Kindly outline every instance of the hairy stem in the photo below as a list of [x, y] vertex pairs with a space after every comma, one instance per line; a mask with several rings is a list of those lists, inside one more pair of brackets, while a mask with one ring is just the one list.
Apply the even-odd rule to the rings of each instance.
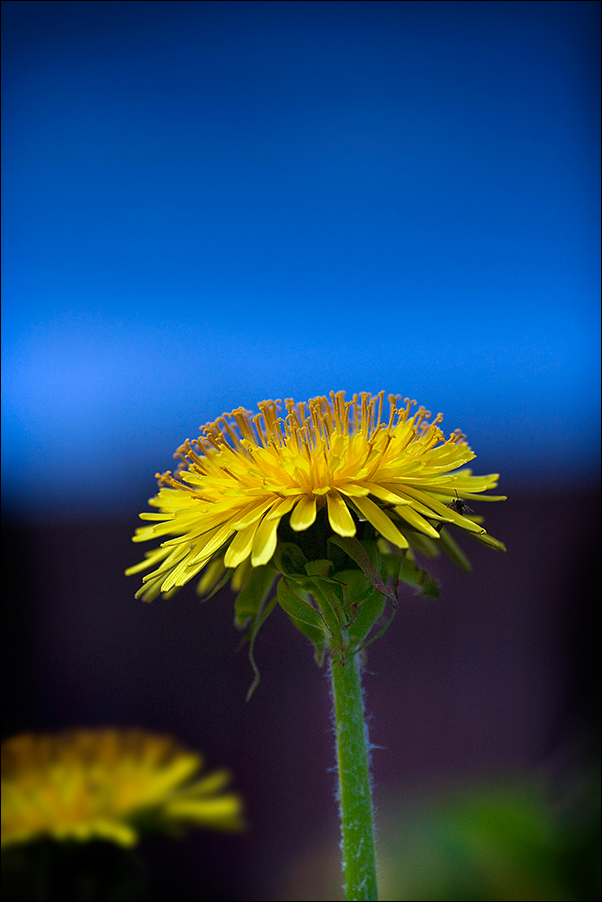
[[332, 647], [331, 652], [331, 664], [330, 669], [333, 694], [339, 788], [339, 798], [342, 840], [345, 900], [360, 900], [370, 902], [378, 899], [376, 871], [374, 825], [369, 764], [369, 753], [367, 729], [365, 722], [361, 684], [361, 666], [360, 655], [348, 654], [341, 664], [341, 648]]

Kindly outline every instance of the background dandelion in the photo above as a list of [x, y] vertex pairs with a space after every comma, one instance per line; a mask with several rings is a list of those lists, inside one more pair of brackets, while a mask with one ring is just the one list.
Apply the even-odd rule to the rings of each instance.
[[19, 580], [5, 597], [4, 735], [81, 724], [138, 723], [204, 749], [209, 768], [224, 764], [235, 772], [252, 828], [245, 837], [190, 839], [156, 861], [158, 885], [171, 872], [170, 897], [247, 898], [280, 898], [301, 861], [305, 875], [338, 833], [336, 807], [323, 811], [334, 780], [309, 765], [333, 754], [327, 700], [320, 723], [315, 707], [325, 688], [304, 640], [274, 616], [261, 635], [262, 685], [247, 706], [248, 660], [232, 646], [231, 604], [208, 603], [201, 616], [192, 591], [150, 608], [134, 601], [123, 571], [131, 562], [131, 521], [155, 491], [154, 471], [173, 469], [172, 450], [221, 412], [271, 397], [313, 397], [331, 389], [377, 391], [383, 386], [445, 413], [446, 430], [463, 429], [476, 453], [478, 473], [503, 471], [500, 488], [513, 502], [488, 509], [487, 528], [509, 546], [505, 558], [472, 547], [473, 575], [444, 571], [441, 600], [407, 599], [390, 631], [371, 649], [367, 701], [378, 727], [374, 760], [377, 804], [462, 777], [487, 779], [505, 772], [582, 775], [589, 727], [597, 715], [593, 560], [597, 560], [599, 421], [598, 3], [480, 3], [167, 3], [3, 2], [3, 494], [8, 555]]

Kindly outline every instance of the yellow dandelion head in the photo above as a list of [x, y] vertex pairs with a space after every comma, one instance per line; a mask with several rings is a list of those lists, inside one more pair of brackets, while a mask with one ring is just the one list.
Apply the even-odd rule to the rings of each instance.
[[202, 766], [202, 756], [184, 749], [171, 738], [136, 730], [97, 729], [68, 731], [63, 733], [46, 735], [23, 734], [2, 742], [2, 847], [45, 838], [76, 841], [105, 840], [124, 846], [135, 845], [142, 829], [171, 830], [188, 825], [217, 829], [239, 829], [242, 825], [240, 798], [236, 794], [221, 792], [230, 778], [224, 770], [199, 779], [191, 779]]
[[[249, 571], [272, 562], [282, 529], [297, 535], [310, 531], [321, 519], [332, 537], [351, 538], [367, 529], [398, 550], [408, 549], [416, 537], [440, 542], [443, 525], [452, 524], [495, 547], [504, 547], [489, 536], [464, 503], [497, 485], [498, 474], [475, 476], [465, 467], [475, 456], [459, 429], [446, 438], [440, 427], [442, 414], [433, 415], [410, 399], [390, 394], [385, 412], [385, 393], [355, 395], [347, 402], [342, 391], [301, 403], [266, 400], [258, 405], [258, 414], [239, 408], [206, 425], [197, 440], [187, 440], [176, 455], [180, 462], [176, 473], [157, 474], [161, 490], [149, 503], [159, 512], [139, 515], [152, 524], [138, 529], [133, 541], [163, 540], [161, 545], [125, 573], [132, 574], [150, 569], [137, 596], [149, 602], [162, 593], [170, 593], [201, 573], [200, 592], [210, 590], [232, 577], [233, 588], [240, 589]], [[502, 496], [485, 496], [484, 500], [502, 500]]]

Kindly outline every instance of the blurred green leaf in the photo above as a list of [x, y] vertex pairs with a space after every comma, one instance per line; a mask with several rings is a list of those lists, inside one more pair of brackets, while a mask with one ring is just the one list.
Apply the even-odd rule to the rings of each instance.
[[439, 597], [439, 586], [436, 580], [425, 570], [419, 568], [415, 561], [408, 555], [406, 555], [398, 574], [398, 579], [403, 582], [417, 589], [418, 593], [433, 598]]
[[329, 542], [341, 548], [359, 567], [377, 591], [384, 595], [394, 608], [398, 606], [397, 599], [394, 592], [386, 585], [382, 574], [373, 561], [373, 557], [377, 557], [378, 565], [382, 564], [379, 550], [375, 542], [362, 542], [356, 537], [344, 537], [336, 535], [329, 538]]
[[244, 628], [252, 618], [256, 617], [260, 610], [262, 610], [266, 599], [270, 592], [278, 573], [270, 563], [252, 569], [244, 585], [235, 599], [235, 625], [239, 628]]
[[285, 576], [278, 583], [277, 601], [289, 617], [294, 626], [314, 644], [316, 652], [316, 660], [322, 662], [325, 647], [327, 643], [327, 627], [321, 612], [293, 589]]

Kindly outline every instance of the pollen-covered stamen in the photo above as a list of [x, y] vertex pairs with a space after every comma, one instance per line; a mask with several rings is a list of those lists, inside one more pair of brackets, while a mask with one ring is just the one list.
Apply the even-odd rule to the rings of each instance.
[[288, 413], [287, 417], [283, 420], [284, 432], [284, 444], [288, 446], [289, 440], [293, 442], [296, 451], [301, 454], [306, 454], [305, 443], [303, 432], [307, 422], [303, 404], [295, 405], [293, 399], [286, 399], [285, 403]]
[[[399, 421], [401, 423], [407, 422], [410, 415], [410, 411], [412, 407], [417, 405], [417, 401], [407, 397], [403, 399], [403, 403], [406, 404], [405, 409], [400, 409], [399, 412], [400, 416]], [[393, 407], [395, 407], [397, 398], [398, 396], [390, 395], [390, 401]]]
[[264, 447], [271, 445], [275, 447], [283, 447], [283, 437], [282, 428], [283, 420], [279, 415], [279, 411], [282, 403], [279, 399], [274, 402], [270, 401], [259, 404], [260, 414], [253, 418], [253, 423], [264, 443]]
[[383, 397], [382, 391], [380, 394], [373, 398], [371, 406], [372, 410], [371, 415], [371, 434], [372, 434], [378, 431], [380, 427], [380, 420], [382, 411]]
[[333, 413], [326, 402], [325, 406], [320, 412], [320, 438], [323, 444], [328, 447], [330, 443], [330, 438], [336, 427], [336, 422], [332, 414]]
[[161, 486], [172, 488], [180, 490], [185, 489], [191, 492], [195, 491], [191, 487], [174, 478], [171, 471], [167, 471], [162, 474], [156, 473], [155, 476]]
[[355, 393], [349, 403], [350, 407], [350, 434], [355, 434], [358, 430], [358, 425], [361, 421], [361, 416], [358, 410], [358, 397]]
[[262, 412], [253, 417], [253, 425], [259, 437], [262, 447], [267, 448], [270, 442], [267, 435], [267, 430], [265, 426], [265, 418]]
[[216, 451], [220, 452], [225, 441], [222, 431], [218, 429], [216, 423], [209, 423], [204, 426], [201, 431], [201, 436], [194, 442], [204, 454], [206, 445], [213, 447]]
[[294, 440], [296, 445], [296, 449], [299, 455], [309, 461], [311, 457], [311, 443], [309, 435], [309, 430], [307, 426], [300, 426], [295, 425], [293, 432]]
[[413, 427], [419, 435], [422, 435], [428, 427], [428, 423], [423, 422], [430, 416], [430, 412], [428, 412], [424, 406], [421, 406], [413, 417], [412, 420]]
[[[206, 470], [207, 461], [212, 453], [212, 450], [199, 446], [198, 439], [194, 442], [187, 440], [173, 457], [179, 457], [186, 467], [191, 464], [195, 467], [203, 474]], [[196, 444], [203, 456], [199, 456], [194, 446]]]
[[393, 435], [384, 424], [380, 424], [377, 430], [374, 431], [368, 442], [368, 446], [381, 456], [384, 456], [393, 438]]
[[349, 405], [344, 403], [344, 396], [342, 392], [335, 393], [331, 391], [330, 395], [335, 427], [342, 435], [346, 434], [347, 430], [348, 415]]
[[389, 419], [387, 428], [390, 433], [395, 427], [395, 417], [398, 416], [398, 423], [402, 421], [401, 415], [401, 411], [397, 410], [396, 403], [397, 397], [393, 395], [388, 396], [390, 410], [389, 411]]
[[[241, 407], [232, 412], [232, 416], [234, 420], [242, 438], [254, 445], [258, 445], [257, 436], [254, 430], [250, 412]], [[229, 425], [225, 423], [228, 433], [237, 444], [240, 440], [233, 429]]]
[[238, 450], [239, 446], [240, 438], [232, 429], [230, 425], [223, 417], [204, 429], [204, 437], [218, 452], [222, 452], [225, 448]]
[[362, 415], [363, 421], [362, 426], [366, 428], [362, 429], [368, 442], [373, 431], [373, 426], [374, 410], [376, 402], [376, 399], [371, 399], [370, 395], [367, 395], [362, 398]]
[[[372, 432], [375, 433], [380, 429], [383, 406], [385, 395], [384, 391], [380, 391], [374, 400], [374, 404], [373, 408], [374, 412], [374, 418], [372, 426]], [[378, 410], [375, 408], [378, 403]]]
[[312, 447], [311, 434], [310, 435], [308, 445], [308, 453], [307, 458], [309, 463], [310, 475], [308, 488], [313, 488], [320, 485], [320, 462], [321, 458], [315, 453], [314, 447]]
[[299, 425], [292, 399], [286, 399], [285, 403], [288, 412], [286, 417], [282, 421], [280, 425], [280, 430], [284, 445], [288, 445], [290, 441], [295, 442], [296, 437], [293, 428], [293, 422], [298, 429]]
[[367, 437], [369, 435], [370, 427], [370, 420], [371, 406], [369, 402], [370, 397], [367, 393], [363, 392], [361, 394], [361, 421], [359, 431]]
[[340, 402], [345, 412], [344, 417], [345, 435], [350, 436], [353, 434], [354, 428], [353, 411], [352, 402], [344, 402], [344, 396], [342, 392]]
[[326, 424], [325, 420], [319, 399], [310, 403], [310, 431], [313, 442], [313, 449], [317, 449], [325, 437]]
[[276, 448], [279, 452], [287, 446], [287, 441], [286, 418], [277, 418], [273, 439], [269, 443], [269, 447]]
[[424, 452], [429, 450], [437, 445], [441, 441], [445, 439], [442, 433], [437, 427], [426, 425], [426, 426], [419, 440], [421, 443], [421, 451]]
[[467, 437], [458, 427], [450, 436], [450, 441], [452, 441], [457, 445], [464, 443], [467, 444]]
[[291, 445], [297, 455], [307, 457], [307, 453], [305, 447], [305, 438], [303, 434], [303, 427], [296, 419], [288, 418], [285, 422], [285, 442], [286, 446]]
[[301, 402], [296, 405], [292, 402], [293, 406], [293, 410], [295, 422], [297, 422], [301, 428], [308, 422], [309, 416], [306, 410], [306, 402]]

